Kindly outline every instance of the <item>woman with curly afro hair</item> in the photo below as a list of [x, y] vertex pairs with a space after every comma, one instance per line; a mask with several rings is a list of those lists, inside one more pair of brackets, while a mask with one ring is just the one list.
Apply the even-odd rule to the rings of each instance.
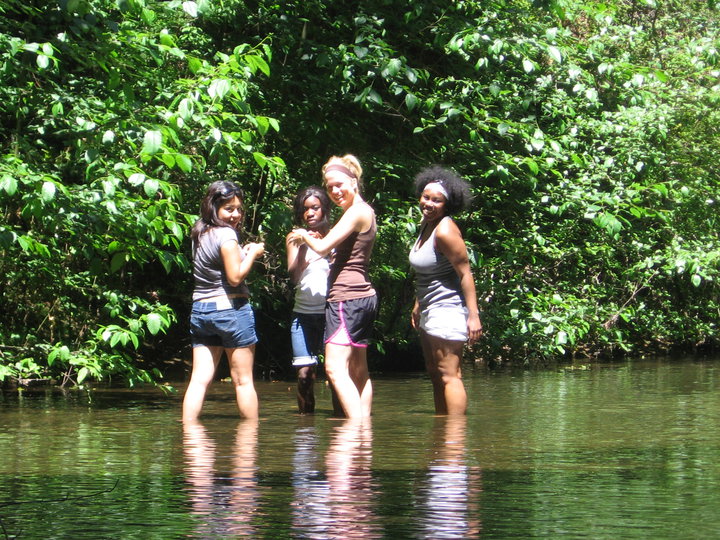
[[411, 318], [412, 325], [419, 333], [426, 366], [433, 388], [436, 414], [466, 414], [467, 396], [461, 377], [461, 361], [465, 342], [473, 343], [479, 339], [482, 332], [475, 287], [464, 240], [458, 227], [451, 216], [466, 208], [472, 199], [468, 183], [452, 171], [438, 166], [423, 169], [414, 179], [422, 217], [420, 233], [408, 256], [416, 275], [416, 299]]

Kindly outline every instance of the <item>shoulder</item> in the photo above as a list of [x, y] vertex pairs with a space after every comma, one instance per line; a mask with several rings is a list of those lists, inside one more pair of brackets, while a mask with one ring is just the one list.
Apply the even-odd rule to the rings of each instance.
[[341, 219], [347, 222], [351, 222], [353, 224], [353, 228], [357, 231], [362, 231], [366, 230], [371, 226], [375, 219], [374, 211], [371, 206], [364, 202], [353, 205], [345, 211]]
[[354, 210], [359, 220], [361, 220], [368, 225], [375, 221], [375, 214], [374, 210], [368, 203], [363, 201], [361, 204], [355, 205], [350, 210]]
[[459, 228], [455, 222], [451, 217], [447, 216], [439, 222], [436, 228], [436, 238], [443, 240], [450, 240], [456, 237], [462, 238], [462, 236]]
[[230, 227], [214, 227], [207, 233], [212, 235], [214, 241], [219, 245], [224, 245], [225, 243], [232, 242], [238, 243], [238, 239], [236, 231]]

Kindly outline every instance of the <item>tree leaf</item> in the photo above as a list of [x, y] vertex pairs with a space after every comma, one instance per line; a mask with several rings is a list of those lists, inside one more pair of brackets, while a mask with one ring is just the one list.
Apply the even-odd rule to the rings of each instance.
[[151, 334], [155, 335], [162, 330], [164, 321], [160, 315], [156, 313], [151, 313], [147, 315], [146, 320], [147, 327]]
[[175, 157], [175, 161], [178, 167], [182, 171], [186, 173], [191, 172], [192, 168], [192, 162], [191, 158], [187, 155], [183, 154], [177, 154]]
[[119, 252], [115, 253], [111, 259], [110, 268], [110, 272], [111, 274], [116, 272], [125, 265], [127, 256], [126, 252], [122, 251], [124, 252]]
[[159, 187], [159, 182], [155, 179], [150, 178], [145, 180], [143, 187], [145, 194], [150, 198], [155, 197], [158, 191]]
[[198, 8], [196, 2], [192, 1], [186, 1], [182, 3], [182, 7], [185, 12], [189, 15], [194, 18], [196, 18], [198, 14]]
[[45, 203], [49, 203], [54, 199], [56, 192], [56, 185], [52, 182], [47, 181], [43, 183], [41, 190], [41, 200]]
[[405, 104], [409, 111], [412, 111], [416, 106], [418, 102], [418, 100], [416, 96], [415, 95], [411, 93], [407, 93], [405, 97]]
[[548, 53], [553, 60], [558, 63], [562, 63], [562, 54], [560, 50], [556, 47], [551, 45], [547, 48]]
[[156, 130], [152, 130], [146, 132], [144, 136], [143, 153], [147, 154], [152, 155], [156, 153], [161, 149], [162, 143], [162, 133]]

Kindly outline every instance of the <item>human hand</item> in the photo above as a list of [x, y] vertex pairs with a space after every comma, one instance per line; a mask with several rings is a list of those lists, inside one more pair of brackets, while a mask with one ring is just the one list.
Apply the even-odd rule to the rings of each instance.
[[264, 247], [264, 243], [249, 243], [243, 247], [244, 252], [246, 256], [251, 256], [255, 258], [259, 257], [263, 255], [265, 251]]
[[299, 228], [294, 230], [290, 232], [287, 238], [288, 242], [292, 243], [296, 245], [300, 245], [305, 243], [305, 236], [310, 234], [305, 229]]
[[468, 316], [467, 324], [468, 332], [468, 340], [469, 344], [472, 344], [479, 340], [482, 334], [483, 329], [482, 324], [480, 320], [478, 312], [470, 312]]
[[413, 329], [417, 330], [419, 329], [420, 321], [420, 311], [418, 303], [416, 302], [412, 310], [411, 315], [411, 325]]

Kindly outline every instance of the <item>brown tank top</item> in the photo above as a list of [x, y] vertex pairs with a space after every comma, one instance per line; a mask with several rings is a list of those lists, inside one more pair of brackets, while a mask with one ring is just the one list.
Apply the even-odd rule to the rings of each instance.
[[328, 301], [334, 302], [369, 297], [376, 294], [369, 280], [368, 273], [369, 262], [376, 235], [376, 225], [375, 216], [373, 211], [372, 224], [368, 230], [362, 233], [354, 232], [335, 248], [331, 263], [328, 281], [329, 286]]

